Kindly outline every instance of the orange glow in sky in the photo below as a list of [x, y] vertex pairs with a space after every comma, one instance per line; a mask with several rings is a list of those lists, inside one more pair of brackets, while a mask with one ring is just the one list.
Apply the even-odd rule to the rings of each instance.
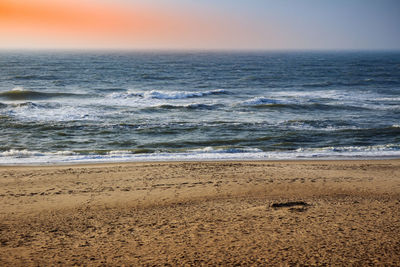
[[221, 35], [222, 30], [214, 25], [219, 22], [212, 18], [203, 19], [193, 16], [171, 11], [164, 11], [142, 5], [113, 4], [104, 2], [85, 0], [54, 1], [44, 0], [0, 0], [0, 35], [4, 37], [2, 42], [16, 47], [33, 46], [82, 46], [97, 47], [154, 48], [166, 46], [192, 45], [198, 42], [208, 42], [223, 41]]
[[227, 49], [375, 49], [400, 49], [399, 19], [400, 1], [392, 0], [339, 0], [331, 1], [309, 0], [305, 1], [291, 0], [280, 1], [272, 0], [253, 1], [233, 0], [201, 0], [197, 1], [179, 0], [0, 0], [0, 49], [23, 49], [27, 48], [50, 49], [66, 48], [81, 49]]

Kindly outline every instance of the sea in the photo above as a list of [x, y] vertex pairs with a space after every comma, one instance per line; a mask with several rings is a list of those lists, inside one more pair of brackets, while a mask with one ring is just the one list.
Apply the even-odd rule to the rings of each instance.
[[239, 52], [195, 51], [176, 52], [150, 51], [111, 52], [101, 51], [1, 51], [0, 56], [0, 164], [62, 164], [99, 162], [245, 160], [357, 159], [400, 158], [400, 51], [305, 51]]

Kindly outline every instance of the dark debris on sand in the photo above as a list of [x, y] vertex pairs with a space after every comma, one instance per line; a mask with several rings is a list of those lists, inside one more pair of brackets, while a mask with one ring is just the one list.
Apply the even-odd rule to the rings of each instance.
[[292, 201], [288, 202], [273, 203], [271, 206], [271, 207], [276, 209], [281, 208], [289, 208], [290, 211], [297, 212], [302, 212], [306, 211], [308, 206], [310, 206], [311, 205], [303, 201]]

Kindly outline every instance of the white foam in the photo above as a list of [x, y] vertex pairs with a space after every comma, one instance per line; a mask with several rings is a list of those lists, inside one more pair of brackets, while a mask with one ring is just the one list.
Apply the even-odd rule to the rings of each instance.
[[[361, 97], [358, 93], [352, 93], [341, 90], [318, 90], [316, 91], [291, 91], [269, 92], [268, 97], [262, 96], [252, 98], [245, 101], [240, 104], [245, 105], [257, 105], [280, 104], [296, 104], [315, 103], [316, 100], [323, 98], [328, 100], [332, 103], [341, 103], [339, 104], [348, 103], [359, 102]], [[371, 95], [369, 93], [366, 97], [364, 94], [362, 98], [366, 100], [370, 99]]]
[[315, 126], [310, 125], [309, 123], [300, 121], [296, 122], [287, 121], [283, 121], [278, 124], [280, 127], [284, 127], [288, 129], [299, 130], [321, 131], [330, 132], [334, 131], [353, 130], [359, 130], [363, 129], [363, 128], [355, 126], [345, 126], [321, 125], [317, 127]]
[[201, 148], [197, 149], [189, 150], [189, 152], [202, 153], [259, 153], [263, 151], [257, 148], [222, 148], [204, 147], [206, 148]]
[[375, 100], [380, 101], [387, 101], [391, 102], [394, 101], [392, 102], [398, 101], [400, 105], [400, 97], [382, 97], [380, 98], [375, 98]]
[[14, 87], [11, 91], [22, 92], [22, 91], [26, 91], [26, 89], [21, 86], [16, 86], [18, 87]]
[[[357, 90], [353, 91], [337, 90], [311, 90], [309, 91], [289, 91], [269, 92], [268, 97], [255, 97], [244, 102], [244, 104], [251, 105], [274, 104], [302, 104], [317, 103], [322, 99], [325, 101], [321, 104], [324, 104], [346, 106], [357, 108], [358, 107], [379, 110], [400, 110], [400, 98], [396, 96], [388, 97], [379, 97], [379, 94], [372, 91], [363, 91]], [[391, 104], [387, 102], [398, 102], [398, 105]]]
[[5, 151], [0, 153], [0, 159], [3, 158], [11, 158], [20, 159], [40, 157], [45, 157], [50, 155], [53, 156], [69, 156], [74, 155], [77, 153], [71, 151], [67, 151], [49, 152], [31, 151], [24, 149], [26, 150], [22, 150], [10, 149], [12, 150]]
[[361, 105], [362, 107], [377, 110], [381, 110], [388, 111], [386, 110], [399, 111], [400, 109], [400, 101], [398, 105], [388, 105], [384, 103], [374, 104], [366, 103]]
[[227, 92], [221, 88], [217, 90], [201, 91], [159, 91], [155, 90], [147, 91], [130, 91], [122, 93], [113, 93], [109, 96], [112, 98], [116, 98], [127, 99], [141, 97], [149, 99], [182, 99], [212, 95], [217, 94], [223, 94]]
[[61, 105], [56, 103], [40, 104], [36, 104], [31, 102], [27, 102], [26, 104], [9, 105], [8, 107], [2, 110], [2, 113], [12, 117], [18, 118], [19, 120], [26, 121], [62, 121], [85, 120], [93, 120], [97, 118], [96, 111], [89, 108], [85, 107], [66, 105]]
[[216, 160], [285, 160], [308, 159], [365, 159], [372, 158], [376, 159], [383, 158], [400, 158], [400, 144], [386, 144], [388, 145], [364, 146], [331, 147], [315, 148], [302, 148], [291, 151], [275, 151], [265, 152], [256, 148], [215, 148], [209, 147], [190, 150], [186, 152], [176, 153], [165, 153], [165, 152], [141, 154], [136, 154], [129, 151], [111, 151], [102, 155], [93, 153], [84, 155], [69, 151], [53, 152], [45, 152], [21, 150], [13, 150], [5, 151], [0, 153], [0, 164], [59, 164], [107, 162], [125, 162], [148, 161], [172, 161], [197, 160], [201, 161]]
[[335, 147], [311, 148], [301, 148], [296, 150], [297, 152], [302, 153], [308, 153], [312, 152], [323, 153], [333, 153], [331, 152], [338, 153], [368, 153], [389, 152], [399, 152], [400, 154], [400, 144], [388, 144], [384, 145], [364, 146], [353, 146]]
[[[164, 106], [169, 106], [179, 108], [212, 108], [219, 104], [224, 105], [231, 105], [230, 99], [224, 98], [213, 99], [205, 98], [201, 98], [201, 96], [216, 94], [223, 94], [226, 90], [211, 90], [213, 91], [197, 92], [189, 92], [167, 91], [163, 92], [157, 91], [149, 91], [145, 92], [133, 91], [121, 93], [121, 92], [109, 94], [103, 98], [96, 99], [91, 101], [85, 100], [85, 104], [101, 105], [119, 107], [130, 107], [138, 109], [156, 108]], [[192, 101], [194, 97], [199, 97], [196, 101]]]

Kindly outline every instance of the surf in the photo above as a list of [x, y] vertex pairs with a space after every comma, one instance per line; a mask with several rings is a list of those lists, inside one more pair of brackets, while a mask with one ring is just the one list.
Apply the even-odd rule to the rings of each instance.
[[20, 88], [15, 88], [12, 90], [7, 91], [3, 92], [0, 92], [0, 98], [13, 101], [18, 100], [20, 101], [23, 100], [27, 101], [32, 100], [43, 100], [55, 98], [76, 97], [86, 97], [86, 95], [82, 94], [64, 93], [42, 92], [38, 91], [28, 90]]

